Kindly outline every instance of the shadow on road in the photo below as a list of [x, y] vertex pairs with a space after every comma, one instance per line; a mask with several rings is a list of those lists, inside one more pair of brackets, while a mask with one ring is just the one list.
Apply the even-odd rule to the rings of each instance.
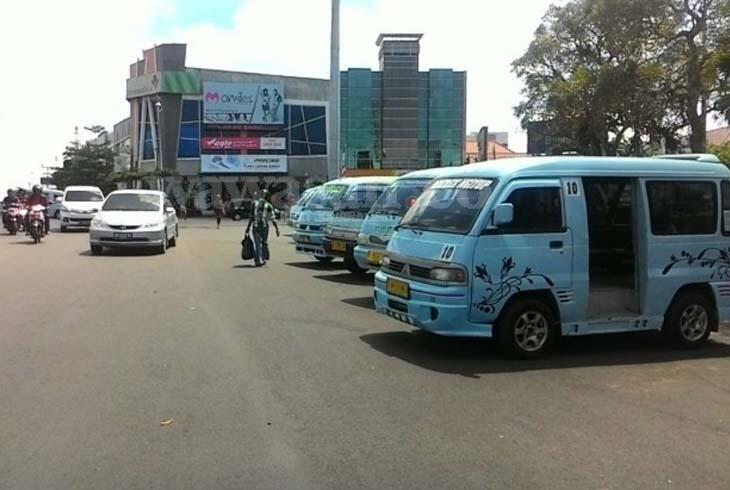
[[255, 264], [240, 264], [232, 267], [234, 269], [252, 269], [259, 268], [261, 267], [256, 267]]
[[321, 262], [315, 261], [309, 261], [311, 262], [306, 262], [286, 263], [285, 265], [302, 269], [320, 271], [328, 271], [341, 270], [346, 269], [342, 261]]
[[343, 299], [342, 302], [349, 305], [358, 307], [370, 310], [374, 310], [375, 308], [374, 301], [372, 296], [366, 296], [368, 297], [355, 298]]
[[364, 335], [359, 338], [374, 349], [386, 355], [397, 358], [419, 367], [440, 373], [453, 374], [476, 378], [486, 374], [604, 366], [635, 365], [691, 360], [730, 358], [730, 344], [711, 341], [703, 348], [695, 350], [674, 350], [666, 346], [658, 333], [638, 333], [634, 334], [579, 337], [562, 339], [560, 346], [548, 358], [530, 361], [504, 359], [498, 351], [494, 342], [488, 339], [470, 339], [441, 337], [420, 331], [399, 331]]
[[314, 278], [339, 284], [361, 286], [373, 286], [374, 282], [374, 276], [370, 275], [364, 276], [359, 276], [349, 273], [343, 273], [345, 274], [327, 275], [322, 275], [314, 276]]

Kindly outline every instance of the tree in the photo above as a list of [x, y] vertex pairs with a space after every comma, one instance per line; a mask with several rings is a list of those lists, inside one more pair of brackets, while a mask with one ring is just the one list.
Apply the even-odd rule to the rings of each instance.
[[104, 192], [109, 192], [115, 188], [112, 179], [115, 155], [111, 147], [107, 145], [96, 145], [89, 142], [82, 144], [76, 141], [67, 146], [63, 154], [63, 167], [53, 172], [52, 182], [62, 189], [69, 185], [87, 185], [100, 187]]
[[730, 142], [720, 145], [715, 145], [710, 147], [710, 152], [715, 155], [724, 163], [730, 167]]
[[[577, 151], [584, 154], [642, 154], [657, 151], [662, 147], [669, 151], [679, 150], [679, 131], [689, 127], [693, 151], [705, 151], [706, 116], [715, 108], [723, 93], [718, 81], [720, 58], [713, 54], [728, 31], [729, 0], [574, 0], [564, 5], [550, 7], [525, 54], [513, 63], [513, 70], [525, 83], [523, 102], [514, 109], [525, 127], [530, 121], [544, 121], [551, 136], [572, 141]], [[726, 65], [730, 75], [730, 56]]]

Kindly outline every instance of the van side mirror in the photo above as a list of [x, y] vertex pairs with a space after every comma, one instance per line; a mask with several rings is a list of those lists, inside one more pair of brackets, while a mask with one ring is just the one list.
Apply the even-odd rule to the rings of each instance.
[[54, 199], [55, 203], [62, 203], [63, 201], [63, 197], [59, 196]]
[[500, 203], [495, 207], [493, 215], [493, 225], [497, 227], [507, 225], [512, 223], [514, 219], [514, 208], [513, 204], [509, 203]]

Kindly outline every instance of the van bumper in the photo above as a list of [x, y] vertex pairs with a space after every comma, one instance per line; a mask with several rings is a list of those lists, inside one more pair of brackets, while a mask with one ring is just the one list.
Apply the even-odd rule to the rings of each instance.
[[295, 243], [295, 251], [298, 253], [318, 257], [329, 257], [324, 248], [323, 243], [324, 233], [320, 232], [320, 233], [296, 230], [293, 234], [293, 239]]
[[410, 299], [406, 300], [389, 294], [386, 290], [386, 281], [390, 276], [382, 271], [378, 271], [375, 276], [374, 299], [376, 310], [380, 313], [420, 329], [442, 336], [491, 338], [493, 334], [492, 324], [476, 324], [469, 321], [470, 304], [468, 287], [455, 288], [451, 287], [445, 288], [412, 281], [399, 277], [392, 278], [409, 283], [410, 293]]
[[368, 256], [371, 251], [384, 253], [386, 249], [384, 248], [378, 248], [361, 245], [357, 245], [354, 249], [353, 254], [355, 260], [360, 268], [367, 270], [380, 270], [380, 264], [375, 264], [369, 261]]

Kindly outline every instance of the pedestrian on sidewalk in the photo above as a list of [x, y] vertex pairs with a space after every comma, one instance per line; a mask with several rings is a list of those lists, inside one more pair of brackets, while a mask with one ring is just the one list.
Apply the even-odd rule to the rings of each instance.
[[274, 208], [268, 201], [269, 192], [266, 190], [262, 190], [258, 198], [253, 204], [252, 213], [246, 231], [246, 236], [253, 228], [253, 235], [255, 251], [254, 257], [256, 268], [265, 265], [270, 258], [270, 252], [268, 242], [269, 224], [272, 223], [276, 231], [276, 237], [280, 236], [278, 225], [275, 219]]
[[182, 221], [186, 221], [187, 217], [187, 209], [186, 205], [184, 201], [180, 201], [179, 204], [179, 216]]
[[217, 194], [214, 203], [214, 211], [216, 219], [217, 225], [217, 229], [220, 229], [220, 225], [224, 214], [225, 205], [223, 200], [220, 194]]

